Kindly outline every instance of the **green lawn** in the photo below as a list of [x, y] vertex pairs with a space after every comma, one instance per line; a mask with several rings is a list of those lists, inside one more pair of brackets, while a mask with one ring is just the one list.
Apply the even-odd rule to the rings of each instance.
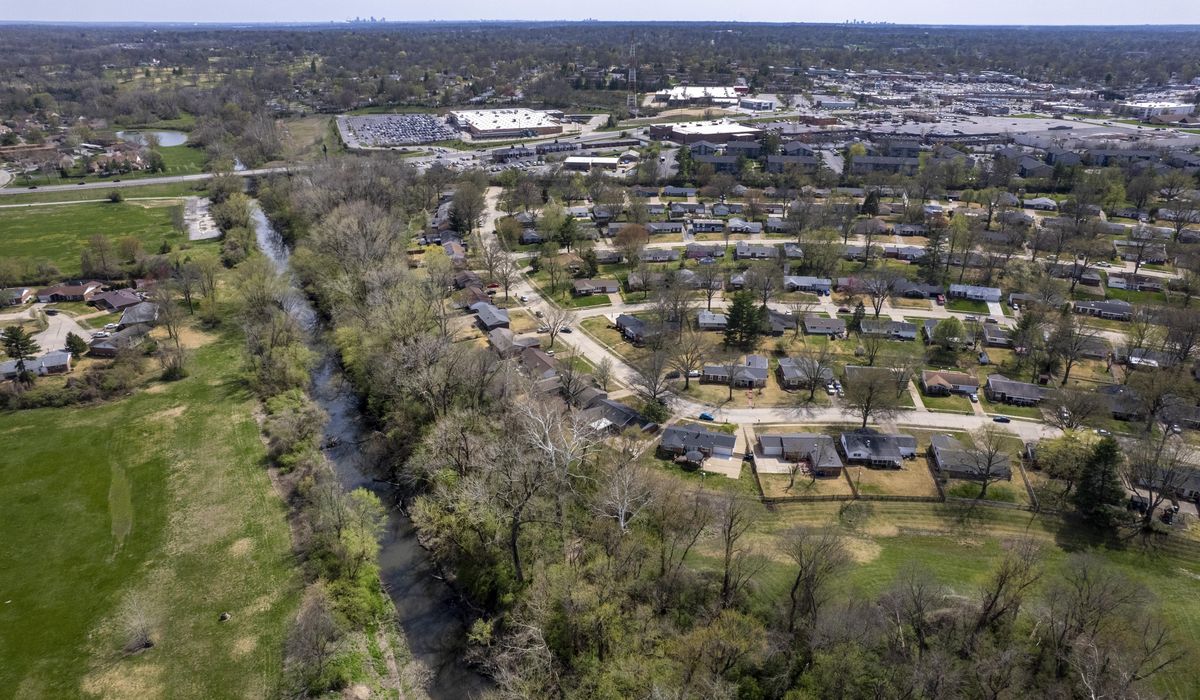
[[[108, 190], [96, 188], [68, 190], [50, 192], [28, 191], [16, 192], [0, 196], [0, 206], [20, 204], [101, 200], [106, 198]], [[119, 188], [126, 200], [149, 197], [179, 197], [203, 194], [204, 182], [184, 182], [186, 183], [150, 184]], [[0, 217], [4, 215], [5, 209], [0, 209]]]
[[[257, 403], [236, 379], [240, 345], [226, 338], [197, 349], [191, 357], [189, 378], [104, 405], [0, 414], [5, 483], [0, 502], [6, 525], [0, 556], [0, 659], [0, 697], [263, 697], [275, 694], [281, 674], [282, 644], [301, 584], [291, 550], [285, 505], [273, 491], [263, 467], [265, 453], [253, 415]], [[132, 657], [121, 652], [126, 636], [118, 619], [132, 600], [147, 616], [156, 646]], [[223, 611], [233, 616], [226, 624], [216, 620]]]
[[152, 202], [90, 203], [0, 210], [0, 255], [17, 257], [45, 258], [57, 265], [66, 277], [80, 274], [80, 255], [94, 234], [107, 235], [114, 244], [121, 238], [131, 236], [138, 238], [146, 251], [156, 251], [164, 240], [174, 245], [185, 240], [185, 236], [172, 228], [171, 209], [182, 205], [166, 202]]
[[921, 398], [923, 403], [927, 408], [969, 414], [973, 412], [970, 401], [966, 397], [961, 395], [941, 396], [930, 396], [922, 394]]
[[600, 306], [605, 306], [610, 303], [607, 294], [600, 294], [589, 296], [572, 296], [565, 300], [565, 305], [575, 308], [584, 308]]
[[946, 309], [953, 311], [987, 314], [988, 310], [988, 306], [986, 302], [966, 299], [948, 299], [946, 303]]

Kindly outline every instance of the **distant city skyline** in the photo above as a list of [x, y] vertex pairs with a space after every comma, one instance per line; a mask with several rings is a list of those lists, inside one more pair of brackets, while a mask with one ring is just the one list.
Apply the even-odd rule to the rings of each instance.
[[77, 22], [252, 23], [342, 22], [355, 18], [385, 18], [389, 21], [438, 21], [495, 20], [718, 21], [838, 23], [848, 21], [954, 25], [1149, 25], [1200, 24], [1200, 4], [1194, 0], [1151, 0], [1140, 3], [1075, 0], [1056, 2], [1024, 0], [979, 5], [950, 0], [899, 1], [865, 0], [850, 7], [837, 3], [792, 7], [762, 0], [735, 3], [706, 0], [663, 0], [653, 3], [629, 0], [611, 0], [593, 5], [542, 0], [502, 3], [468, 0], [447, 4], [394, 3], [383, 0], [355, 0], [345, 3], [309, 0], [261, 0], [252, 4], [239, 0], [211, 0], [204, 4], [151, 0], [126, 0], [120, 3], [12, 3], [5, 11], [3, 21]]

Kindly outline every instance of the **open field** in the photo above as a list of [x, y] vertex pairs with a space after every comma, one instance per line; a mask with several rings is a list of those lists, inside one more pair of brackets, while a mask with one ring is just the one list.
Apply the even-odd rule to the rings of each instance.
[[[9, 205], [104, 200], [109, 192], [95, 189], [83, 189], [76, 191], [60, 191], [48, 192], [28, 191], [6, 194], [0, 198], [0, 207]], [[162, 184], [147, 184], [121, 188], [120, 191], [126, 200], [135, 200], [141, 198], [179, 197], [203, 195], [206, 183], [202, 181]], [[0, 208], [2, 214], [6, 209]]]
[[92, 203], [0, 210], [0, 250], [4, 256], [46, 259], [58, 266], [66, 276], [78, 275], [80, 271], [80, 253], [86, 248], [90, 237], [97, 234], [106, 235], [115, 244], [120, 238], [132, 236], [140, 240], [146, 251], [156, 251], [163, 241], [174, 244], [184, 241], [186, 237], [173, 228], [171, 209], [182, 205], [166, 201], [146, 201], [148, 202]]
[[[240, 348], [234, 339], [198, 335], [189, 377], [176, 383], [154, 385], [128, 398], [94, 406], [23, 411], [0, 416], [6, 486], [0, 500], [8, 525], [0, 557], [5, 603], [0, 611], [0, 695], [7, 697], [262, 697], [275, 694], [280, 677], [283, 639], [301, 585], [292, 557], [284, 503], [273, 492], [263, 466], [265, 452], [252, 414], [256, 402], [236, 379]], [[127, 610], [139, 610], [148, 621], [154, 647], [131, 657], [121, 652], [127, 638], [121, 620]], [[228, 623], [216, 621], [222, 611], [233, 615]]]
[[[926, 570], [954, 592], [970, 596], [986, 578], [1004, 554], [1007, 541], [1027, 536], [1041, 543], [1047, 572], [1060, 571], [1070, 553], [1090, 550], [1120, 572], [1143, 584], [1157, 596], [1166, 617], [1171, 620], [1192, 660], [1200, 651], [1200, 604], [1195, 603], [1200, 584], [1200, 554], [1191, 543], [1175, 538], [1158, 548], [1137, 542], [1102, 542], [1075, 523], [1018, 510], [981, 506], [972, 509], [950, 504], [861, 502], [848, 505], [836, 502], [786, 503], [758, 511], [758, 519], [749, 540], [768, 560], [754, 604], [765, 609], [785, 599], [794, 576], [794, 566], [780, 552], [781, 537], [790, 527], [833, 527], [844, 534], [856, 564], [839, 579], [837, 598], [880, 595], [906, 566]], [[1155, 688], [1173, 698], [1191, 698], [1200, 693], [1200, 680], [1188, 671], [1190, 660], [1157, 678]], [[715, 541], [703, 544], [694, 561], [720, 570], [720, 562]]]

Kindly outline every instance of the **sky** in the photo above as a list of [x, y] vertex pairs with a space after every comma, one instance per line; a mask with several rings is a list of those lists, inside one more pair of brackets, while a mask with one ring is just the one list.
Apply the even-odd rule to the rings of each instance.
[[112, 3], [93, 0], [60, 0], [49, 2], [0, 0], [0, 21], [141, 22], [321, 22], [373, 16], [391, 21], [463, 20], [573, 20], [590, 19], [632, 21], [649, 20], [767, 21], [772, 22], [840, 22], [851, 20], [905, 24], [993, 24], [1040, 25], [1085, 24], [1097, 25], [1200, 24], [1200, 0], [1004, 0], [980, 3], [960, 0], [858, 0], [852, 3], [775, 0], [611, 0], [592, 2], [553, 0], [457, 0], [445, 3], [429, 3], [412, 0], [257, 0], [251, 3], [244, 0], [120, 0]]

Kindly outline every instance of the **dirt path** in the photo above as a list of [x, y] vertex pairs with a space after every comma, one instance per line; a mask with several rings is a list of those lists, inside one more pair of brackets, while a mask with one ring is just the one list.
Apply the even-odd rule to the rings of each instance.
[[389, 636], [383, 628], [376, 630], [376, 640], [383, 655], [388, 672], [388, 676], [383, 682], [384, 687], [394, 689], [399, 700], [407, 700], [403, 688], [398, 667]]

